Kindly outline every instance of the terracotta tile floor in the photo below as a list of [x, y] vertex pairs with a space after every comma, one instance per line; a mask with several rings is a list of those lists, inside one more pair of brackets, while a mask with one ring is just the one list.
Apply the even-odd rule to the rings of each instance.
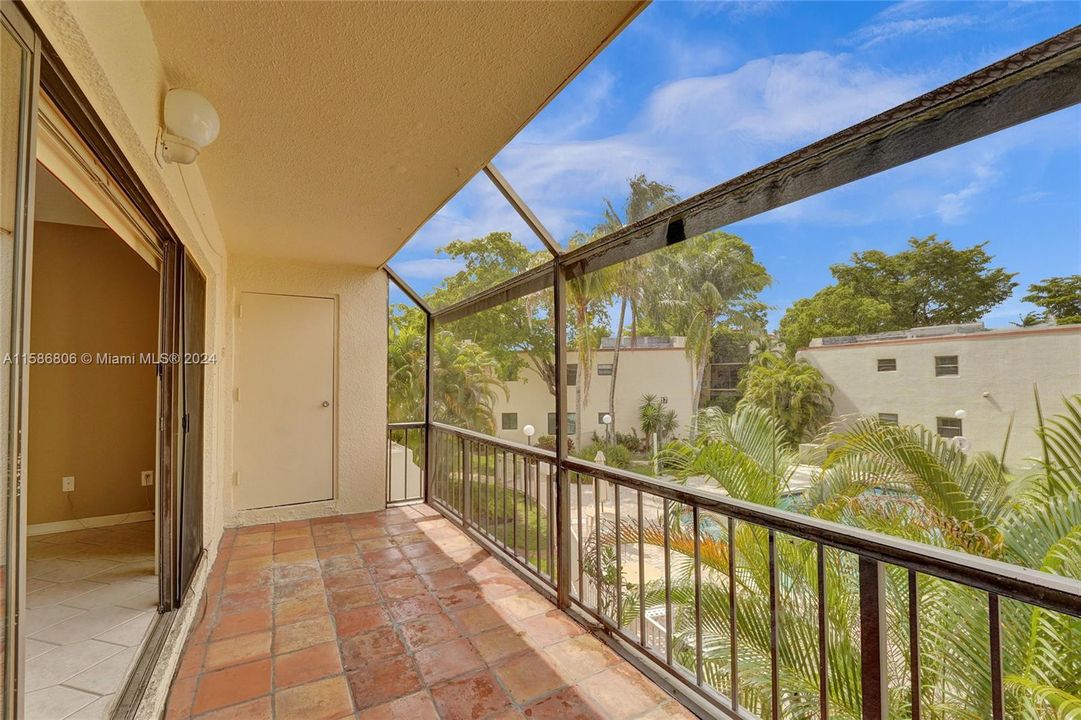
[[349, 718], [463, 719], [470, 718], [670, 718], [691, 716], [677, 703], [430, 508], [420, 505], [374, 513], [228, 530], [209, 581], [204, 617], [192, 632], [170, 694], [166, 718], [318, 720]]

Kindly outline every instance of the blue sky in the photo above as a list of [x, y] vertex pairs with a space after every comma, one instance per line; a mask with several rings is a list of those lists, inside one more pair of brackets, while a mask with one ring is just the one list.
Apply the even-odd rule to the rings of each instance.
[[[672, 185], [684, 198], [1081, 23], [1081, 3], [1021, 2], [798, 3], [732, 2], [724, 3], [653, 3], [496, 157], [495, 163], [559, 240], [596, 223], [606, 197], [621, 205], [629, 176], [640, 173]], [[772, 328], [791, 301], [810, 295], [831, 282], [828, 266], [862, 249], [900, 250], [908, 237], [935, 233], [962, 246], [986, 241], [997, 263], [1016, 273], [1021, 286], [1012, 298], [984, 318], [989, 325], [1002, 326], [1030, 308], [1019, 300], [1027, 284], [1049, 276], [1081, 272], [1081, 108], [1075, 107], [725, 228], [746, 238], [775, 280], [762, 299], [776, 308], [770, 314]], [[449, 241], [506, 229], [531, 248], [541, 247], [483, 175], [473, 179], [389, 263], [422, 293], [457, 269], [434, 249]]]

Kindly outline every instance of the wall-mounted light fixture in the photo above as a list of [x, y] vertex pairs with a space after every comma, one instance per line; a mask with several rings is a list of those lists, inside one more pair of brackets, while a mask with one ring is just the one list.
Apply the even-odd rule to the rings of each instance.
[[220, 130], [220, 119], [214, 107], [205, 97], [191, 90], [173, 89], [166, 94], [164, 111], [165, 129], [161, 143], [162, 158], [169, 163], [190, 164], [195, 161], [200, 151], [215, 140]]

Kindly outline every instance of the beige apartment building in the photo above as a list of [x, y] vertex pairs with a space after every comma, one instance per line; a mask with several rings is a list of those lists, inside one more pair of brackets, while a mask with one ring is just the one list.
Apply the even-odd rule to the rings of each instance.
[[1045, 414], [1060, 412], [1062, 396], [1081, 392], [1081, 325], [1043, 326], [992, 330], [978, 324], [927, 327], [866, 336], [817, 339], [796, 354], [819, 369], [834, 388], [835, 417], [871, 416], [907, 425], [922, 425], [948, 437], [964, 437], [973, 449], [1001, 453], [1012, 421], [1006, 460], [1015, 471], [1032, 465], [1041, 448], [1034, 431], [1038, 422], [1033, 390], [1038, 389]]
[[[693, 368], [685, 350], [686, 339], [682, 337], [661, 338], [641, 337], [633, 348], [626, 345], [620, 349], [615, 402], [615, 428], [619, 433], [640, 432], [639, 409], [643, 395], [652, 394], [662, 399], [668, 409], [675, 410], [679, 424], [678, 435], [689, 425], [693, 411]], [[498, 393], [494, 409], [497, 437], [527, 443], [523, 429], [530, 424], [535, 430], [533, 441], [544, 435], [554, 435], [556, 418], [554, 398], [547, 385], [530, 364], [520, 372], [518, 381], [507, 383], [506, 394]], [[588, 395], [582, 398], [582, 444], [588, 444], [594, 432], [603, 440], [606, 428], [602, 417], [610, 412], [609, 395], [611, 387], [614, 339], [606, 338], [593, 356]], [[577, 352], [568, 352], [568, 402], [570, 437], [574, 439], [579, 419], [575, 411], [576, 384], [581, 382]]]

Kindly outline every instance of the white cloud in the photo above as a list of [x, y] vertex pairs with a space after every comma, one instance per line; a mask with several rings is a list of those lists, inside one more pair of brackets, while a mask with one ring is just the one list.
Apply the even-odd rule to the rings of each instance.
[[943, 194], [939, 199], [937, 213], [942, 221], [946, 223], [955, 223], [960, 221], [969, 213], [972, 200], [986, 191], [998, 177], [998, 173], [988, 164], [980, 164], [972, 167], [969, 180], [963, 187], [956, 191]]
[[900, 38], [916, 35], [924, 36], [935, 33], [942, 33], [965, 27], [969, 27], [980, 22], [976, 16], [965, 15], [942, 16], [919, 18], [908, 18], [882, 21], [865, 26], [856, 32], [853, 37], [861, 49], [865, 50], [878, 44]]
[[540, 137], [537, 132], [513, 142], [495, 161], [556, 237], [564, 238], [577, 229], [587, 230], [597, 221], [604, 196], [618, 202], [625, 194], [627, 178], [640, 172], [674, 186], [686, 197], [888, 108], [918, 93], [926, 81], [914, 75], [896, 75], [862, 65], [852, 56], [813, 52], [799, 55], [782, 55], [751, 61], [730, 72], [678, 80], [656, 87], [635, 117], [629, 118], [620, 132], [589, 140], [566, 140], [561, 137]]

